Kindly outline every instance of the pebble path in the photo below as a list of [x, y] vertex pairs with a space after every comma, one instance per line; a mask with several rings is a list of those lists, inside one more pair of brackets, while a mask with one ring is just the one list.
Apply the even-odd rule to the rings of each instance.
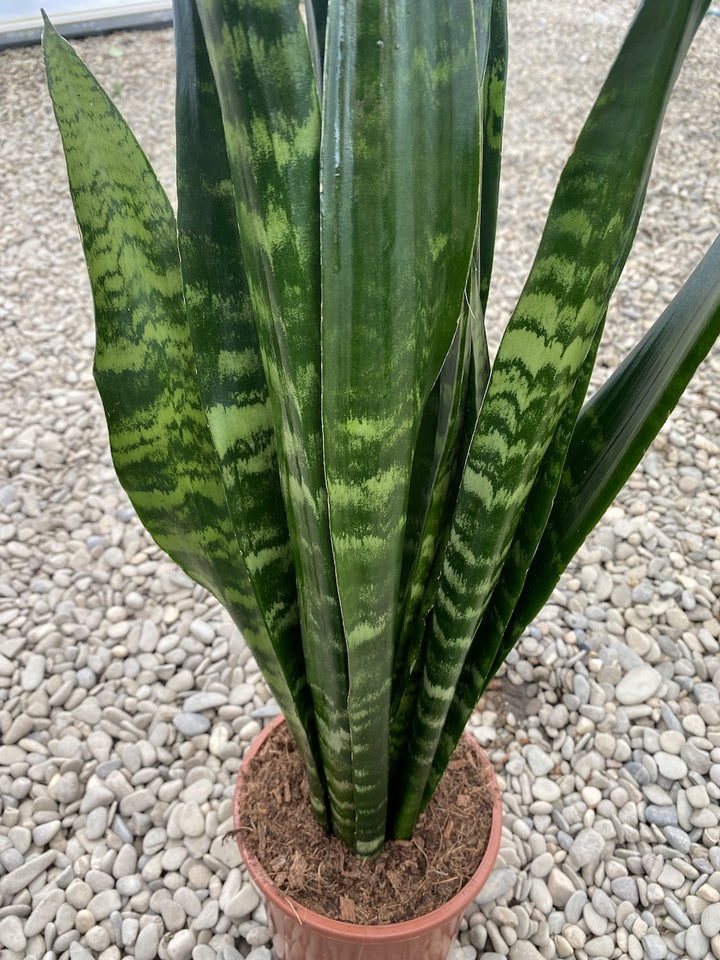
[[[101, 411], [90, 376], [93, 339], [89, 295], [37, 47], [0, 52], [0, 176], [4, 213], [0, 227], [0, 864], [0, 960], [274, 960], [264, 911], [232, 844], [221, 839], [231, 824], [231, 793], [243, 752], [276, 708], [243, 641], [220, 608], [166, 559], [145, 534], [113, 477]], [[473, 716], [472, 727], [499, 772], [506, 823], [498, 865], [467, 914], [450, 960], [659, 959], [720, 957], [720, 356], [713, 352], [671, 420], [504, 667], [502, 700], [489, 699]], [[581, 5], [542, 0], [512, 4], [509, 107], [496, 280], [489, 316], [506, 318], [527, 271], [555, 178], [633, 11], [627, 0]], [[720, 17], [706, 18], [670, 109], [635, 251], [614, 302], [597, 370], [601, 380], [672, 295], [717, 232], [720, 218], [720, 157], [718, 149]], [[94, 38], [78, 45], [136, 130], [172, 195], [172, 34], [163, 31]]]

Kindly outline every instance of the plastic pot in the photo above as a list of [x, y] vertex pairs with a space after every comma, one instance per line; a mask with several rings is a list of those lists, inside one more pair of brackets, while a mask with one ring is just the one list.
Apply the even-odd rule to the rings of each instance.
[[[495, 795], [490, 836], [487, 848], [479, 867], [470, 880], [456, 895], [442, 906], [413, 920], [383, 925], [360, 925], [329, 919], [304, 907], [278, 890], [269, 880], [260, 862], [246, 850], [239, 835], [237, 841], [243, 859], [252, 879], [264, 899], [275, 952], [279, 960], [420, 960], [446, 960], [466, 909], [481, 890], [492, 870], [499, 850], [502, 824], [502, 807], [500, 793], [492, 766], [474, 738], [464, 734], [480, 756]], [[238, 777], [233, 807], [234, 824], [238, 828], [238, 801], [247, 764], [284, 718], [278, 717], [271, 722], [254, 741], [244, 760]]]

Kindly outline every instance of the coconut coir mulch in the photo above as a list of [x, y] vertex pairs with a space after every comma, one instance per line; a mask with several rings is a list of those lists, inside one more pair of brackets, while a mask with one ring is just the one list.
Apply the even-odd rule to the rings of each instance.
[[377, 858], [371, 861], [356, 859], [340, 841], [325, 834], [312, 815], [304, 768], [287, 727], [283, 724], [271, 735], [250, 764], [239, 804], [239, 831], [248, 851], [258, 858], [270, 880], [281, 891], [308, 908], [329, 918], [363, 924], [382, 924], [399, 922], [426, 914], [452, 898], [476, 871], [487, 845], [492, 821], [493, 794], [474, 748], [461, 741], [433, 797], [421, 817], [411, 841], [390, 841]]

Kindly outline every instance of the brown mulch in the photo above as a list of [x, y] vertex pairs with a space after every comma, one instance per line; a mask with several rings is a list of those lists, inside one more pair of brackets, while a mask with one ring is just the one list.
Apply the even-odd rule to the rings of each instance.
[[426, 914], [452, 898], [476, 871], [489, 840], [494, 796], [473, 747], [461, 741], [432, 800], [421, 817], [411, 841], [390, 841], [377, 858], [371, 861], [356, 859], [340, 840], [327, 836], [312, 816], [304, 768], [287, 727], [283, 724], [270, 736], [250, 765], [240, 804], [240, 831], [248, 850], [258, 858], [275, 887], [310, 909], [333, 919], [364, 924], [383, 924], [403, 921]]

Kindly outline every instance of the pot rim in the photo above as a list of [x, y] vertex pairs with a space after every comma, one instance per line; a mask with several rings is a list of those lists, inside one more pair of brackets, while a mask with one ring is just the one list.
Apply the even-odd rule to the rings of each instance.
[[[387, 941], [406, 939], [410, 936], [418, 936], [461, 915], [482, 889], [494, 867], [499, 850], [502, 830], [502, 800], [494, 769], [485, 753], [472, 735], [465, 731], [464, 735], [477, 751], [494, 793], [490, 834], [486, 850], [477, 869], [468, 882], [449, 900], [439, 907], [419, 917], [397, 923], [366, 925], [336, 920], [317, 913], [278, 891], [267, 875], [260, 861], [248, 852], [241, 838], [236, 838], [244, 862], [253, 881], [261, 891], [262, 895], [288, 916], [294, 916], [299, 924], [327, 935], [332, 933], [339, 939], [358, 942]], [[285, 720], [281, 714], [268, 723], [251, 744], [239, 772], [233, 797], [233, 820], [236, 827], [239, 796], [247, 763], [254, 757], [267, 738]]]

